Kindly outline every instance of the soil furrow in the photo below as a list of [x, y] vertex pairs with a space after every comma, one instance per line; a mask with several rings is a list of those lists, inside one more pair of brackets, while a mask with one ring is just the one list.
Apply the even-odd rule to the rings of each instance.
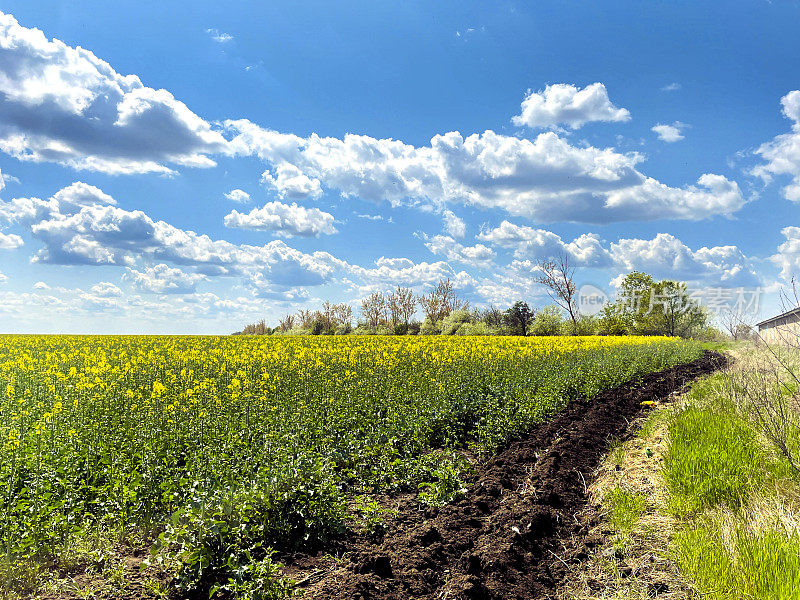
[[303, 576], [304, 598], [323, 599], [505, 600], [549, 598], [591, 542], [585, 539], [594, 517], [587, 516], [588, 487], [612, 437], [623, 437], [629, 422], [643, 410], [642, 401], [664, 399], [690, 381], [724, 366], [726, 357], [709, 351], [699, 360], [645, 376], [640, 380], [603, 392], [592, 399], [572, 401], [555, 418], [515, 441], [482, 466], [464, 498], [448, 506], [421, 511], [412, 497], [404, 500], [397, 521], [380, 542], [359, 538], [352, 540], [346, 556], [331, 567], [315, 557], [295, 557], [290, 560], [289, 571]]

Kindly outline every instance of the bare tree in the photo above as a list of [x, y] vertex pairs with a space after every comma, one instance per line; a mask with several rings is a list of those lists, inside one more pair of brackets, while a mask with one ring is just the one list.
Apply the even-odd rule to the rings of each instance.
[[336, 305], [332, 304], [331, 302], [326, 300], [323, 304], [322, 310], [319, 313], [325, 329], [332, 329], [335, 325], [337, 321], [336, 316]]
[[309, 309], [300, 309], [298, 312], [297, 317], [301, 328], [309, 328], [312, 324], [316, 318], [316, 311], [312, 311]]
[[577, 322], [576, 287], [573, 280], [575, 269], [566, 253], [560, 253], [555, 259], [539, 261], [537, 266], [540, 273], [536, 278], [536, 282], [545, 286], [551, 299], [560, 307], [568, 313], [574, 326]]
[[441, 299], [434, 289], [427, 294], [423, 294], [418, 297], [418, 301], [425, 315], [426, 319], [434, 323], [440, 319], [443, 309]]
[[393, 326], [400, 324], [407, 325], [412, 317], [415, 310], [417, 302], [411, 289], [398, 286], [398, 288], [387, 297], [387, 303], [391, 322]]
[[483, 322], [488, 326], [496, 329], [501, 327], [503, 323], [504, 312], [492, 305], [490, 307], [478, 312], [477, 319]]
[[453, 312], [460, 310], [469, 310], [469, 302], [459, 298], [456, 295], [453, 284], [449, 278], [445, 280], [440, 280], [437, 286], [438, 292], [442, 298], [442, 302], [446, 313], [442, 316], [447, 316]]
[[362, 299], [361, 310], [363, 317], [371, 328], [375, 329], [381, 325], [386, 319], [386, 302], [382, 292], [375, 292], [363, 300]]
[[345, 303], [341, 303], [333, 306], [334, 319], [337, 323], [347, 327], [351, 326], [353, 318], [353, 310], [351, 305]]
[[289, 314], [279, 320], [279, 328], [283, 333], [292, 329], [294, 325], [295, 319], [294, 315]]
[[453, 282], [448, 278], [439, 281], [435, 289], [427, 294], [419, 296], [419, 302], [427, 318], [434, 322], [438, 321], [458, 310], [468, 310], [469, 306], [469, 302], [458, 298], [455, 292]]
[[784, 457], [795, 472], [800, 474], [800, 459], [795, 452], [796, 447], [795, 442], [800, 435], [800, 423], [798, 419], [798, 403], [797, 390], [800, 380], [790, 358], [798, 353], [798, 347], [782, 348], [772, 348], [764, 343], [764, 354], [757, 355], [755, 350], [750, 358], [754, 363], [730, 375], [725, 381], [727, 395], [733, 399], [762, 435], [773, 444]]
[[413, 317], [417, 306], [417, 300], [415, 297], [411, 288], [403, 288], [399, 287], [396, 291], [400, 312], [400, 319], [403, 324], [408, 325]]
[[756, 337], [752, 323], [741, 310], [729, 309], [724, 312], [720, 317], [723, 327], [729, 334], [734, 341], [750, 340]]
[[[758, 332], [754, 332], [755, 342], [763, 349], [763, 353], [754, 359], [757, 364], [748, 369], [741, 369], [737, 377], [728, 378], [729, 393], [744, 410], [759, 432], [771, 442], [785, 458], [795, 473], [800, 474], [800, 458], [796, 453], [796, 440], [800, 438], [800, 399], [797, 394], [800, 387], [800, 372], [797, 367], [797, 357], [800, 352], [800, 341], [795, 331], [790, 328], [782, 331], [779, 325], [776, 329], [777, 338], [768, 342]], [[790, 292], [782, 290], [780, 296], [784, 313], [800, 307], [797, 286], [793, 277]]]

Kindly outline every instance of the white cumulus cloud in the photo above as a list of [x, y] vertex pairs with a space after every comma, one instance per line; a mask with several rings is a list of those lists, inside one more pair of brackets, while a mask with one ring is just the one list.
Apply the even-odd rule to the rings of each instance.
[[769, 142], [761, 145], [755, 152], [766, 162], [753, 168], [753, 174], [760, 177], [766, 182], [770, 182], [774, 176], [790, 176], [790, 183], [783, 188], [783, 197], [795, 202], [800, 202], [800, 90], [795, 90], [788, 93], [781, 99], [782, 111], [784, 116], [792, 121], [792, 132], [779, 135]]
[[588, 85], [582, 89], [570, 84], [553, 84], [538, 92], [530, 92], [521, 103], [521, 114], [514, 116], [511, 121], [518, 126], [527, 126], [531, 128], [550, 128], [562, 125], [577, 129], [589, 122], [601, 121], [606, 122], [625, 122], [631, 119], [628, 109], [616, 107], [610, 100], [604, 84], [598, 82]]
[[778, 247], [776, 254], [770, 257], [771, 261], [781, 269], [780, 275], [784, 280], [789, 281], [800, 276], [800, 227], [794, 226], [789, 226], [782, 229], [781, 232], [785, 239]]
[[120, 75], [107, 63], [86, 49], [70, 46], [57, 39], [48, 40], [41, 30], [23, 27], [12, 15], [0, 13], [0, 93], [4, 96], [0, 108], [0, 150], [21, 160], [54, 162], [75, 168], [117, 174], [152, 172], [169, 173], [171, 164], [208, 168], [216, 163], [208, 155], [225, 151], [227, 145], [223, 136], [167, 91], [146, 87], [136, 75]]
[[285, 236], [315, 237], [337, 233], [334, 223], [333, 215], [315, 208], [307, 208], [300, 206], [295, 203], [287, 204], [275, 201], [266, 203], [263, 207], [255, 208], [246, 214], [234, 210], [223, 218], [226, 227], [268, 231]]
[[122, 290], [116, 285], [110, 282], [100, 282], [94, 285], [90, 289], [91, 293], [96, 296], [106, 298], [121, 297], [123, 294]]
[[[307, 138], [266, 130], [246, 120], [226, 122], [226, 129], [235, 135], [231, 143], [237, 154], [258, 156], [267, 163], [278, 165], [287, 173], [287, 181], [297, 179], [297, 172], [304, 174], [299, 195], [310, 193], [309, 181], [314, 182], [313, 190], [323, 185], [339, 191], [343, 197], [356, 197], [375, 202], [387, 201], [393, 205], [418, 204], [443, 210], [448, 204], [459, 203], [503, 210], [509, 214], [544, 222], [570, 221], [600, 223], [641, 219], [705, 219], [717, 214], [729, 215], [745, 204], [737, 184], [719, 175], [704, 174], [694, 186], [672, 187], [644, 175], [636, 168], [643, 158], [635, 153], [622, 154], [612, 149], [574, 146], [554, 132], [543, 132], [530, 141], [489, 131], [464, 137], [456, 132], [433, 136], [430, 146], [417, 147], [395, 140], [348, 134], [342, 139], [312, 135]], [[282, 190], [279, 174], [273, 181]], [[290, 173], [286, 164], [295, 165]]]
[[315, 178], [311, 178], [301, 172], [297, 166], [287, 163], [280, 163], [274, 169], [275, 175], [267, 171], [262, 174], [262, 181], [269, 187], [275, 189], [281, 198], [291, 198], [302, 199], [310, 197], [314, 198], [318, 198], [322, 193], [320, 181]]
[[566, 242], [558, 235], [547, 230], [517, 225], [504, 220], [497, 228], [487, 230], [480, 233], [478, 239], [512, 250], [515, 258], [520, 259], [533, 259], [538, 260], [547, 259], [560, 255], [568, 255], [577, 266], [602, 268], [610, 266], [612, 262], [608, 249], [604, 248], [598, 236], [590, 233], [584, 234], [570, 242]]
[[224, 194], [225, 198], [234, 202], [245, 204], [250, 201], [250, 195], [246, 192], [240, 189], [234, 189]]
[[426, 246], [432, 253], [446, 257], [448, 260], [465, 264], [478, 268], [489, 268], [493, 263], [492, 261], [496, 254], [492, 249], [482, 244], [477, 244], [473, 246], [466, 246], [457, 242], [455, 239], [449, 236], [437, 235], [433, 236], [422, 236]]
[[5, 250], [12, 250], [20, 247], [24, 245], [24, 243], [21, 237], [15, 234], [5, 234], [0, 230], [0, 249]]
[[644, 271], [658, 277], [705, 283], [714, 286], [754, 286], [760, 284], [760, 279], [749, 259], [734, 245], [710, 247], [704, 247], [694, 250], [670, 234], [660, 233], [650, 240], [636, 239], [623, 239], [611, 244], [610, 251], [615, 263], [624, 270]]
[[187, 273], [178, 268], [170, 267], [165, 264], [158, 264], [152, 267], [148, 267], [141, 271], [129, 267], [123, 278], [131, 282], [133, 286], [141, 291], [160, 294], [187, 294], [195, 292], [197, 284], [208, 279], [205, 275], [197, 273]]
[[673, 143], [684, 139], [683, 130], [688, 126], [680, 121], [676, 121], [672, 124], [663, 124], [659, 123], [651, 128], [652, 131], [657, 134], [658, 138], [662, 141], [669, 143]]

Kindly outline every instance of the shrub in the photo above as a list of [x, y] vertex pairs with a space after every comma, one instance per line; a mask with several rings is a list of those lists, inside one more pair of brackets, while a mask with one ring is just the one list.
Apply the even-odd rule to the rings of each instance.
[[540, 310], [534, 318], [530, 328], [530, 334], [538, 336], [551, 336], [560, 335], [562, 330], [563, 322], [561, 311], [555, 305], [549, 305]]
[[459, 310], [453, 312], [439, 322], [440, 328], [441, 335], [454, 335], [460, 326], [463, 324], [471, 322], [471, 314], [465, 310]]
[[583, 336], [587, 336], [596, 335], [598, 331], [598, 320], [594, 317], [590, 315], [580, 315], [574, 324], [572, 321], [567, 321], [563, 324], [570, 335]]
[[420, 328], [419, 335], [438, 335], [441, 331], [440, 326], [439, 328], [438, 323], [434, 322], [428, 317], [422, 324]]
[[464, 323], [459, 326], [454, 335], [477, 336], [497, 335], [497, 331], [491, 328], [485, 322], [480, 322], [476, 323]]
[[398, 323], [393, 327], [393, 331], [394, 335], [406, 335], [409, 329], [409, 325], [405, 323]]

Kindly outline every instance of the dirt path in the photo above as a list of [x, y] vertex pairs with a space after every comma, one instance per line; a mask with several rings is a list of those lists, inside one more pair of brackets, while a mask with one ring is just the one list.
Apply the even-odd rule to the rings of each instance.
[[420, 510], [416, 501], [406, 499], [392, 528], [380, 542], [356, 538], [342, 559], [333, 563], [310, 557], [298, 557], [288, 566], [294, 577], [300, 580], [306, 598], [319, 599], [498, 600], [550, 598], [573, 564], [585, 557], [588, 541], [585, 536], [594, 523], [586, 521], [587, 487], [612, 438], [623, 435], [629, 422], [643, 410], [642, 401], [663, 399], [692, 380], [724, 366], [725, 357], [708, 351], [702, 359], [646, 376], [643, 380], [603, 392], [592, 400], [572, 402], [554, 419], [512, 444], [484, 465], [463, 500], [439, 509]]

